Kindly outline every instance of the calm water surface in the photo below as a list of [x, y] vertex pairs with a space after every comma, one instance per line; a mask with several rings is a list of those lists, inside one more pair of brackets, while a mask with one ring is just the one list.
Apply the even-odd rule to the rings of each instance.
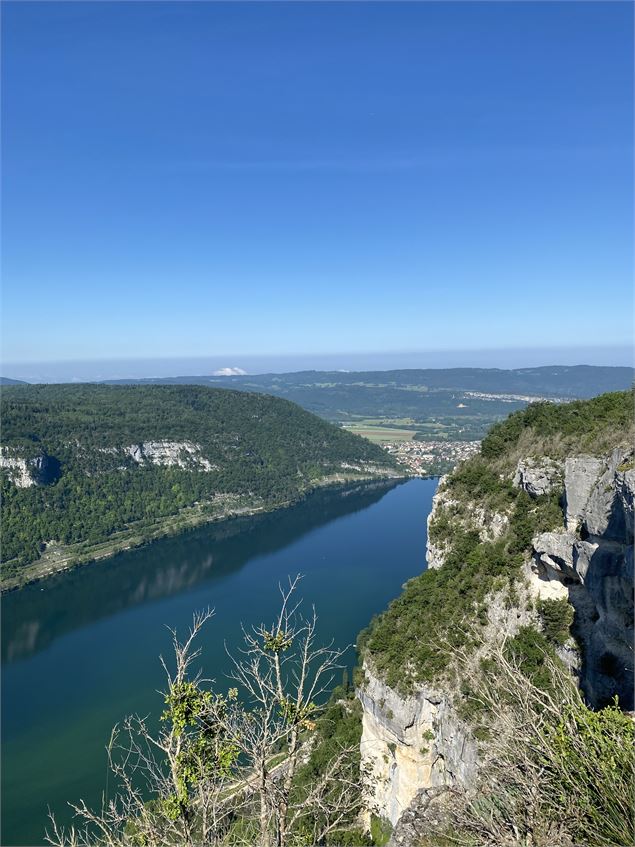
[[[8, 595], [2, 602], [2, 845], [42, 845], [48, 806], [65, 822], [70, 822], [66, 801], [82, 798], [97, 806], [105, 784], [106, 760], [104, 748], [113, 725], [131, 712], [160, 714], [163, 704], [156, 691], [164, 686], [158, 655], [170, 655], [170, 638], [165, 625], [186, 630], [193, 610], [213, 606], [216, 613], [201, 637], [204, 670], [225, 688], [224, 674], [228, 669], [223, 642], [238, 645], [241, 625], [268, 621], [278, 606], [278, 583], [301, 571], [305, 576], [300, 589], [306, 605], [315, 604], [324, 638], [343, 646], [354, 642], [359, 631], [399, 593], [403, 582], [425, 568], [426, 522], [437, 480], [412, 480], [402, 484], [317, 493], [298, 506], [277, 513], [204, 527]], [[349, 666], [354, 664], [354, 650], [349, 650]]]

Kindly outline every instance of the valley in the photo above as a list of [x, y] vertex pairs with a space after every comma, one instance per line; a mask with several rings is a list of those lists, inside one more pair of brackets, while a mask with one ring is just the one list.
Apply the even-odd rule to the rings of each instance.
[[[631, 709], [632, 600], [628, 572], [633, 526], [633, 392], [615, 392], [588, 399], [533, 403], [492, 426], [482, 441], [405, 437], [374, 443], [273, 396], [188, 385], [88, 386], [10, 386], [4, 390], [3, 529], [15, 545], [36, 537], [34, 558], [8, 559], [2, 587], [12, 589], [3, 599], [3, 764], [4, 838], [17, 845], [33, 843], [44, 829], [49, 804], [62, 826], [69, 821], [64, 802], [81, 797], [94, 805], [103, 786], [103, 741], [122, 714], [140, 709], [158, 727], [150, 699], [159, 684], [151, 658], [165, 646], [157, 632], [161, 624], [184, 626], [193, 609], [215, 606], [214, 621], [202, 642], [217, 681], [231, 670], [222, 646], [274, 609], [276, 584], [302, 572], [302, 596], [320, 609], [318, 633], [346, 652], [341, 686], [333, 674], [308, 713], [290, 711], [283, 693], [278, 720], [300, 721], [299, 765], [285, 744], [267, 747], [268, 781], [292, 776], [289, 792], [310, 792], [337, 759], [336, 737], [352, 742], [344, 768], [352, 805], [342, 819], [351, 844], [411, 844], [425, 830], [427, 847], [479, 817], [471, 799], [474, 789], [506, 791], [489, 765], [489, 743], [512, 744], [496, 717], [505, 697], [496, 686], [530, 691], [533, 721], [556, 690], [583, 723], [597, 713], [609, 729], [602, 742], [627, 750], [632, 727], [615, 704]], [[254, 771], [235, 771], [221, 795], [230, 841], [253, 817], [253, 807], [241, 797], [263, 791]], [[542, 819], [577, 838], [602, 826], [576, 824], [548, 804], [548, 789], [535, 795]], [[413, 418], [364, 418], [388, 434], [412, 433]], [[515, 772], [518, 748], [499, 748], [512, 776], [522, 785], [525, 763]], [[513, 701], [500, 712], [509, 724], [529, 718]], [[503, 812], [495, 827], [518, 829], [517, 812]], [[623, 765], [611, 776], [619, 799], [626, 789]], [[45, 716], [38, 706], [38, 686], [48, 691]], [[554, 712], [549, 732], [562, 733], [561, 714]], [[429, 467], [444, 468], [444, 479], [429, 478]], [[570, 725], [566, 730], [579, 746], [587, 743]], [[51, 539], [51, 527], [66, 528], [61, 541]], [[552, 783], [564, 778], [554, 757]], [[608, 790], [603, 786], [592, 802], [605, 803]], [[35, 766], [43, 774], [35, 787], [30, 782]], [[81, 667], [82, 685], [74, 690], [72, 679]]]
[[[492, 368], [417, 369], [369, 372], [307, 371], [292, 373], [216, 376], [182, 376], [170, 378], [112, 381], [118, 384], [192, 384], [222, 386], [233, 390], [264, 393], [288, 399], [323, 418], [384, 447], [392, 444], [392, 454], [403, 452], [406, 466], [420, 475], [445, 473], [460, 457], [469, 455], [493, 424], [533, 402], [565, 403], [574, 399], [591, 397], [604, 391], [625, 390], [632, 385], [635, 374], [634, 368], [587, 366], [556, 366], [508, 370]], [[429, 442], [429, 449], [397, 447], [404, 441]], [[420, 456], [413, 462], [414, 453]]]

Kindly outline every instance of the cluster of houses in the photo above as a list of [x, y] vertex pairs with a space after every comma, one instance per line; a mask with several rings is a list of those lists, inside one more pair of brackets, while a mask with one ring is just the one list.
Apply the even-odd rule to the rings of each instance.
[[480, 447], [480, 441], [444, 441], [440, 440], [422, 441], [409, 440], [405, 441], [387, 443], [383, 445], [386, 450], [396, 457], [398, 461], [414, 475], [421, 476], [428, 476], [446, 472], [460, 462], [476, 454]]

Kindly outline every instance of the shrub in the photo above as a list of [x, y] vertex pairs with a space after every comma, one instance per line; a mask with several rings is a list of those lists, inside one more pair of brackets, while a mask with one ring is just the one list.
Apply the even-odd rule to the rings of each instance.
[[[511, 650], [500, 645], [492, 647], [476, 675], [467, 655], [460, 656], [461, 672], [470, 677], [470, 695], [492, 719], [488, 750], [481, 768], [476, 793], [461, 796], [456, 792], [448, 808], [447, 837], [450, 832], [453, 844], [480, 847], [498, 844], [550, 847], [575, 844], [590, 847], [625, 847], [635, 842], [635, 826], [632, 801], [635, 787], [635, 723], [619, 709], [617, 703], [595, 712], [586, 706], [572, 677], [547, 646], [540, 657], [540, 635], [525, 631]], [[441, 832], [438, 840], [430, 843], [443, 843]]]
[[392, 826], [388, 820], [373, 814], [371, 817], [371, 836], [373, 844], [379, 847], [384, 847], [388, 842], [392, 833]]
[[570, 628], [573, 622], [574, 614], [574, 610], [566, 598], [558, 599], [550, 599], [540, 600], [537, 605], [537, 609], [545, 637], [552, 643], [559, 646], [563, 645], [569, 637], [570, 633]]
[[511, 414], [505, 421], [495, 424], [481, 444], [481, 454], [485, 459], [497, 460], [509, 453], [519, 442], [522, 436], [526, 448], [532, 444], [550, 443], [550, 455], [564, 456], [572, 448], [579, 452], [601, 452], [621, 441], [630, 444], [634, 418], [633, 391], [605, 393], [595, 398], [558, 405], [545, 402], [534, 403], [523, 410]]

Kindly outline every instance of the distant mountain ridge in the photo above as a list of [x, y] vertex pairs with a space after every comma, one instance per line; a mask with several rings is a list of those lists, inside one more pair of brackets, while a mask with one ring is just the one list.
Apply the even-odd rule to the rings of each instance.
[[204, 375], [114, 380], [106, 380], [105, 384], [211, 384], [248, 390], [256, 390], [277, 385], [299, 386], [318, 385], [376, 385], [402, 387], [416, 385], [425, 386], [429, 389], [507, 393], [524, 393], [539, 396], [566, 397], [584, 399], [608, 391], [625, 390], [631, 386], [635, 377], [635, 368], [616, 366], [575, 365], [571, 366], [547, 366], [506, 370], [494, 368], [408, 369], [380, 371], [305, 371], [249, 375], [209, 376]]
[[406, 369], [387, 371], [342, 372], [338, 371], [304, 371], [291, 373], [227, 376], [188, 376], [139, 380], [124, 380], [123, 383], [198, 384], [269, 394], [288, 399], [322, 418], [354, 427], [360, 434], [377, 438], [381, 427], [386, 437], [400, 428], [402, 438], [414, 437], [422, 441], [480, 441], [491, 425], [536, 399], [560, 401], [590, 398], [606, 392], [628, 389], [632, 385], [635, 374], [634, 368], [578, 365], [525, 368], [510, 370], [474, 368], [432, 369]]

